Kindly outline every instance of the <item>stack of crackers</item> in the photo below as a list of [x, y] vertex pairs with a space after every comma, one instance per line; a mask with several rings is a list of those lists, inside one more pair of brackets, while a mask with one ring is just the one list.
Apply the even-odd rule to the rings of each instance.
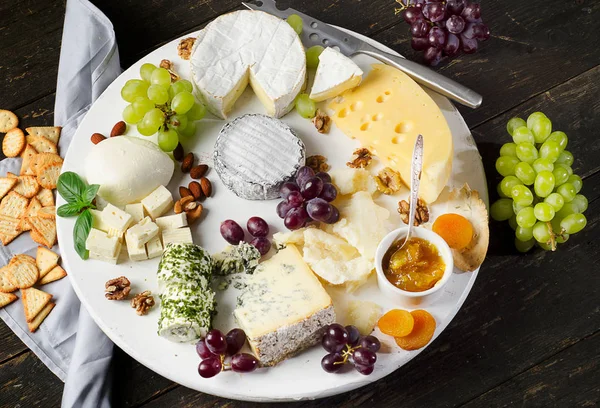
[[55, 201], [52, 190], [56, 188], [59, 175], [61, 171], [63, 160], [58, 153], [57, 144], [60, 137], [61, 127], [26, 127], [27, 135], [18, 127], [18, 118], [14, 113], [6, 110], [0, 110], [0, 132], [6, 133], [2, 143], [2, 151], [6, 157], [22, 157], [22, 163], [19, 176], [9, 172], [5, 177], [0, 177], [0, 240], [5, 247], [23, 232], [29, 231], [32, 239], [39, 244], [51, 249], [56, 243]]
[[37, 250], [36, 258], [23, 254], [15, 255], [6, 266], [0, 268], [0, 309], [18, 299], [13, 292], [20, 288], [25, 317], [30, 332], [35, 332], [54, 307], [55, 303], [51, 301], [52, 295], [32, 286], [37, 285], [44, 285], [63, 278], [67, 275], [64, 269], [58, 265], [59, 255], [50, 250], [40, 246]]

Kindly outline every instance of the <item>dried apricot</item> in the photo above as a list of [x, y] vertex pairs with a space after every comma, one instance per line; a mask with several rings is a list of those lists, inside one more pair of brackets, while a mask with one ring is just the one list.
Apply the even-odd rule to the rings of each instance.
[[433, 316], [428, 312], [424, 310], [415, 310], [409, 313], [413, 316], [414, 324], [413, 329], [411, 333], [402, 337], [395, 337], [395, 340], [398, 346], [405, 350], [415, 350], [426, 346], [432, 338], [436, 327], [436, 322]]
[[379, 319], [378, 324], [377, 324], [382, 333], [392, 336], [397, 337], [405, 336], [409, 334], [413, 331], [414, 319], [410, 312], [398, 309], [394, 309], [389, 311]]
[[460, 215], [452, 213], [440, 215], [435, 221], [432, 228], [434, 232], [441, 236], [452, 249], [460, 250], [468, 246], [473, 237], [473, 227], [470, 221]]

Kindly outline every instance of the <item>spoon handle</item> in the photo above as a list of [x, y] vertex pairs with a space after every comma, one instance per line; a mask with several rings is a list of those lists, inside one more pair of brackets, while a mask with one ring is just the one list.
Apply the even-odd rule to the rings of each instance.
[[407, 242], [414, 225], [415, 214], [417, 205], [417, 203], [422, 168], [423, 154], [423, 136], [419, 134], [417, 137], [414, 147], [411, 165], [411, 181], [410, 202], [408, 232], [406, 239]]

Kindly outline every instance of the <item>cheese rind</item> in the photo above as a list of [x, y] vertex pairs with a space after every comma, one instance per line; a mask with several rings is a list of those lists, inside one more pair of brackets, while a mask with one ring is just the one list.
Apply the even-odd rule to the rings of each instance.
[[171, 194], [168, 189], [162, 185], [153, 190], [154, 191], [149, 195], [140, 201], [146, 211], [150, 216], [154, 220], [162, 215], [172, 207], [173, 203], [173, 198]]
[[360, 87], [344, 92], [339, 98], [335, 98], [328, 106], [335, 112], [331, 117], [336, 126], [349, 137], [358, 139], [361, 143], [380, 159], [383, 164], [399, 172], [405, 184], [410, 185], [410, 171], [413, 147], [418, 134], [423, 135], [424, 143], [423, 169], [420, 186], [419, 196], [428, 203], [434, 203], [447, 182], [452, 170], [453, 144], [452, 135], [442, 112], [428, 94], [413, 80], [401, 71], [388, 65], [376, 64], [363, 81]]
[[352, 60], [333, 48], [327, 46], [319, 56], [319, 64], [317, 68], [313, 85], [311, 90], [310, 99], [318, 102], [335, 97], [347, 90], [356, 87], [361, 83], [363, 72]]

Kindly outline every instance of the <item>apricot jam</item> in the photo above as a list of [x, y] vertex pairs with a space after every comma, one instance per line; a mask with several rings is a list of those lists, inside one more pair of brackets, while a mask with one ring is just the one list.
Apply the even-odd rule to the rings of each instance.
[[411, 292], [418, 292], [425, 291], [431, 288], [442, 278], [446, 266], [436, 247], [428, 241], [421, 238], [412, 237], [403, 248], [400, 248], [404, 242], [404, 238], [394, 242], [387, 251], [382, 260], [382, 265], [384, 273], [389, 282], [400, 289]]

